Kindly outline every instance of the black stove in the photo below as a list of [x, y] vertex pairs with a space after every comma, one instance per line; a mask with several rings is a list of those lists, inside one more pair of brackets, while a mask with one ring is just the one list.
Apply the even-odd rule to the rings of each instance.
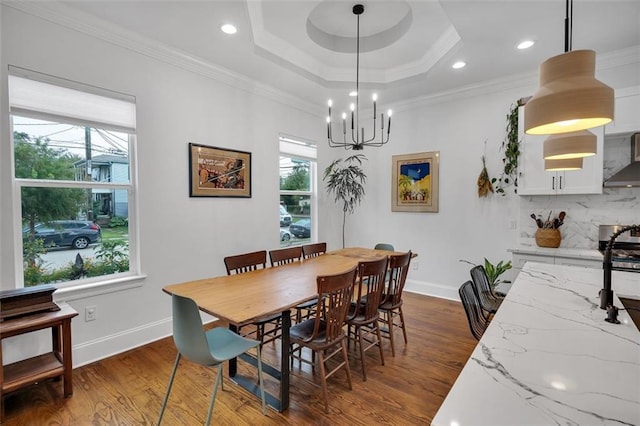
[[[612, 269], [625, 271], [640, 272], [640, 232], [631, 231], [620, 235], [612, 247]], [[606, 246], [612, 235], [625, 225], [599, 225], [599, 251], [604, 254]]]

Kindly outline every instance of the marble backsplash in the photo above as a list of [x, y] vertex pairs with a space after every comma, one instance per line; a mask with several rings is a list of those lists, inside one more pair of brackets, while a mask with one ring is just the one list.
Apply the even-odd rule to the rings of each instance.
[[[566, 217], [563, 225], [560, 229], [562, 236], [561, 247], [566, 248], [597, 249], [598, 243], [598, 226], [602, 224], [640, 224], [640, 187], [633, 188], [604, 188], [602, 194], [584, 195], [520, 196], [519, 244], [527, 246], [535, 246], [534, 234], [537, 228], [535, 222], [530, 218], [530, 214], [542, 215], [545, 219], [552, 211], [552, 217], [556, 217], [560, 211], [566, 211]], [[613, 137], [605, 139], [604, 160], [604, 176], [605, 180], [630, 163], [630, 137]]]

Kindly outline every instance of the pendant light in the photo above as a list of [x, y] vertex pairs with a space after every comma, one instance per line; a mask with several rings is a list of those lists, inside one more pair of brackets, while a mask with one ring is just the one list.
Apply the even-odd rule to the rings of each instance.
[[583, 158], [572, 158], [570, 159], [563, 159], [549, 160], [545, 159], [545, 171], [569, 171], [578, 170], [582, 169], [583, 165]]
[[597, 136], [587, 130], [558, 134], [549, 136], [544, 142], [543, 149], [543, 156], [545, 160], [569, 159], [586, 157], [595, 155], [597, 151]]
[[591, 50], [583, 50], [571, 51], [573, 0], [566, 0], [565, 35], [565, 53], [548, 59], [540, 65], [540, 87], [526, 104], [524, 121], [526, 134], [556, 134], [583, 130], [607, 124], [613, 120], [614, 106], [614, 89], [595, 79], [595, 52]]

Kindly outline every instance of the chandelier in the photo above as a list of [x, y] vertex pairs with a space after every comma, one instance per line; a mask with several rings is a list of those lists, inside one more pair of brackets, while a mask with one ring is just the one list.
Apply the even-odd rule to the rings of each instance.
[[361, 4], [355, 4], [352, 10], [357, 19], [356, 56], [356, 87], [355, 92], [356, 102], [350, 104], [351, 116], [351, 133], [350, 138], [347, 138], [347, 113], [342, 112], [342, 132], [343, 136], [342, 140], [334, 140], [332, 129], [332, 100], [328, 100], [327, 132], [328, 142], [330, 147], [342, 147], [346, 149], [361, 150], [366, 146], [380, 147], [389, 141], [392, 110], [388, 110], [388, 120], [385, 138], [384, 113], [380, 113], [380, 138], [376, 142], [377, 96], [374, 92], [372, 97], [373, 103], [373, 130], [370, 138], [365, 140], [365, 134], [364, 127], [360, 128], [359, 98], [360, 100], [359, 83], [360, 27], [360, 16], [364, 11], [364, 6]]

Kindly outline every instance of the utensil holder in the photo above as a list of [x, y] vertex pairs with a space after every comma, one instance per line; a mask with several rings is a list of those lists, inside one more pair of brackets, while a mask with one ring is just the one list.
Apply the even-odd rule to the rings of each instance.
[[556, 248], [560, 246], [561, 240], [561, 235], [559, 230], [554, 228], [538, 228], [535, 233], [535, 239], [536, 243], [539, 247], [543, 247]]

